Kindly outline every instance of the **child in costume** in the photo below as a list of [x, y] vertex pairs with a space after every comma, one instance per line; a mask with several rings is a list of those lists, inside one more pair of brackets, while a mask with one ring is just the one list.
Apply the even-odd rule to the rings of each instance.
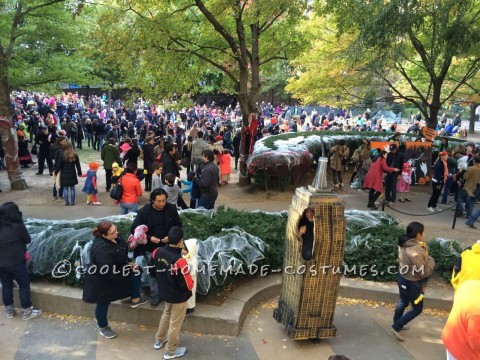
[[182, 255], [185, 260], [186, 258], [189, 268], [189, 272], [192, 277], [194, 285], [192, 291], [192, 296], [188, 299], [187, 304], [186, 316], [190, 315], [195, 311], [196, 299], [197, 280], [198, 264], [197, 256], [198, 242], [196, 239], [189, 239], [184, 241], [184, 248], [182, 251]]
[[[98, 194], [97, 185], [97, 171], [99, 167], [98, 163], [93, 162], [89, 164], [89, 169], [86, 175], [86, 180], [82, 191], [86, 193], [87, 197], [86, 204], [89, 205], [102, 205], [97, 199], [97, 192]], [[92, 201], [93, 198], [93, 203]]]
[[408, 199], [408, 196], [410, 188], [411, 181], [412, 169], [409, 163], [405, 162], [403, 165], [400, 181], [397, 184], [397, 190], [400, 194], [399, 202], [403, 202], [407, 201], [409, 202], [412, 201]]
[[122, 176], [124, 170], [122, 167], [121, 168], [117, 162], [113, 162], [112, 165], [112, 177], [111, 182], [113, 187], [116, 183], [117, 183], [119, 178]]
[[220, 162], [221, 180], [223, 185], [226, 185], [230, 179], [231, 171], [231, 156], [229, 150], [225, 149], [224, 149], [221, 157]]

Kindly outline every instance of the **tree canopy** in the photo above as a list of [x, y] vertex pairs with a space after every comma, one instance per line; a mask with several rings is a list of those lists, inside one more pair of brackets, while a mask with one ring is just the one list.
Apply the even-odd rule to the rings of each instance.
[[[442, 0], [433, 2], [429, 0], [373, 0], [368, 2], [352, 0], [325, 0], [316, 2], [317, 13], [329, 14], [324, 26], [335, 32], [336, 40], [335, 46], [329, 47], [319, 41], [311, 55], [327, 66], [329, 59], [334, 59], [334, 66], [330, 66], [328, 70], [322, 69], [318, 79], [328, 84], [334, 79], [341, 81], [331, 90], [340, 92], [334, 95], [348, 96], [360, 94], [358, 81], [349, 82], [337, 74], [339, 69], [346, 72], [349, 79], [354, 78], [363, 82], [370, 78], [370, 84], [380, 82], [388, 86], [391, 92], [390, 99], [412, 103], [422, 112], [430, 128], [435, 128], [439, 109], [448, 101], [452, 99], [457, 91], [463, 87], [472, 86], [471, 82], [480, 69], [480, 30], [479, 26], [480, 4], [479, 0]], [[316, 61], [312, 58], [307, 64], [307, 74], [312, 73]], [[291, 85], [294, 92], [300, 89]], [[324, 35], [328, 29], [322, 29]], [[332, 70], [336, 72], [332, 78]]]

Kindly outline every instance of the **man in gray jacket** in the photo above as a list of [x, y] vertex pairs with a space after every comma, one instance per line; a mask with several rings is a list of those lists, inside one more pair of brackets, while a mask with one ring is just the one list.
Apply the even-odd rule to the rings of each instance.
[[208, 143], [203, 140], [204, 135], [203, 131], [199, 131], [198, 134], [198, 138], [193, 142], [192, 147], [191, 159], [192, 163], [192, 169], [194, 165], [195, 173], [199, 174], [204, 166], [203, 153], [205, 150], [209, 150], [210, 149]]
[[198, 204], [198, 207], [203, 207], [206, 209], [213, 209], [218, 195], [219, 171], [217, 167], [214, 162], [214, 155], [213, 151], [209, 150], [203, 150], [203, 157], [204, 165], [200, 177], [193, 179], [196, 183], [200, 190], [200, 196]]

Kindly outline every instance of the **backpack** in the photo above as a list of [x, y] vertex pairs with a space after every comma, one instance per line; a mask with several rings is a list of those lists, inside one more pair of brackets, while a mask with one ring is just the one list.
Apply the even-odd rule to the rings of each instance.
[[121, 200], [121, 199], [123, 195], [123, 187], [121, 183], [122, 176], [112, 188], [110, 192], [110, 197], [113, 199], [118, 201]]

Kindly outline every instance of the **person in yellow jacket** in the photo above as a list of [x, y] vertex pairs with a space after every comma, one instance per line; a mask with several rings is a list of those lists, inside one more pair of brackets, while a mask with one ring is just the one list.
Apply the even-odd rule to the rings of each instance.
[[467, 280], [480, 280], [480, 240], [476, 240], [478, 241], [473, 245], [462, 252], [461, 255], [454, 268], [452, 275], [451, 283], [455, 291], [456, 291], [460, 284]]
[[442, 333], [442, 339], [447, 351], [447, 360], [478, 360], [480, 357], [480, 303], [478, 300], [480, 297], [480, 280], [466, 280], [459, 285], [454, 298], [453, 306]]

